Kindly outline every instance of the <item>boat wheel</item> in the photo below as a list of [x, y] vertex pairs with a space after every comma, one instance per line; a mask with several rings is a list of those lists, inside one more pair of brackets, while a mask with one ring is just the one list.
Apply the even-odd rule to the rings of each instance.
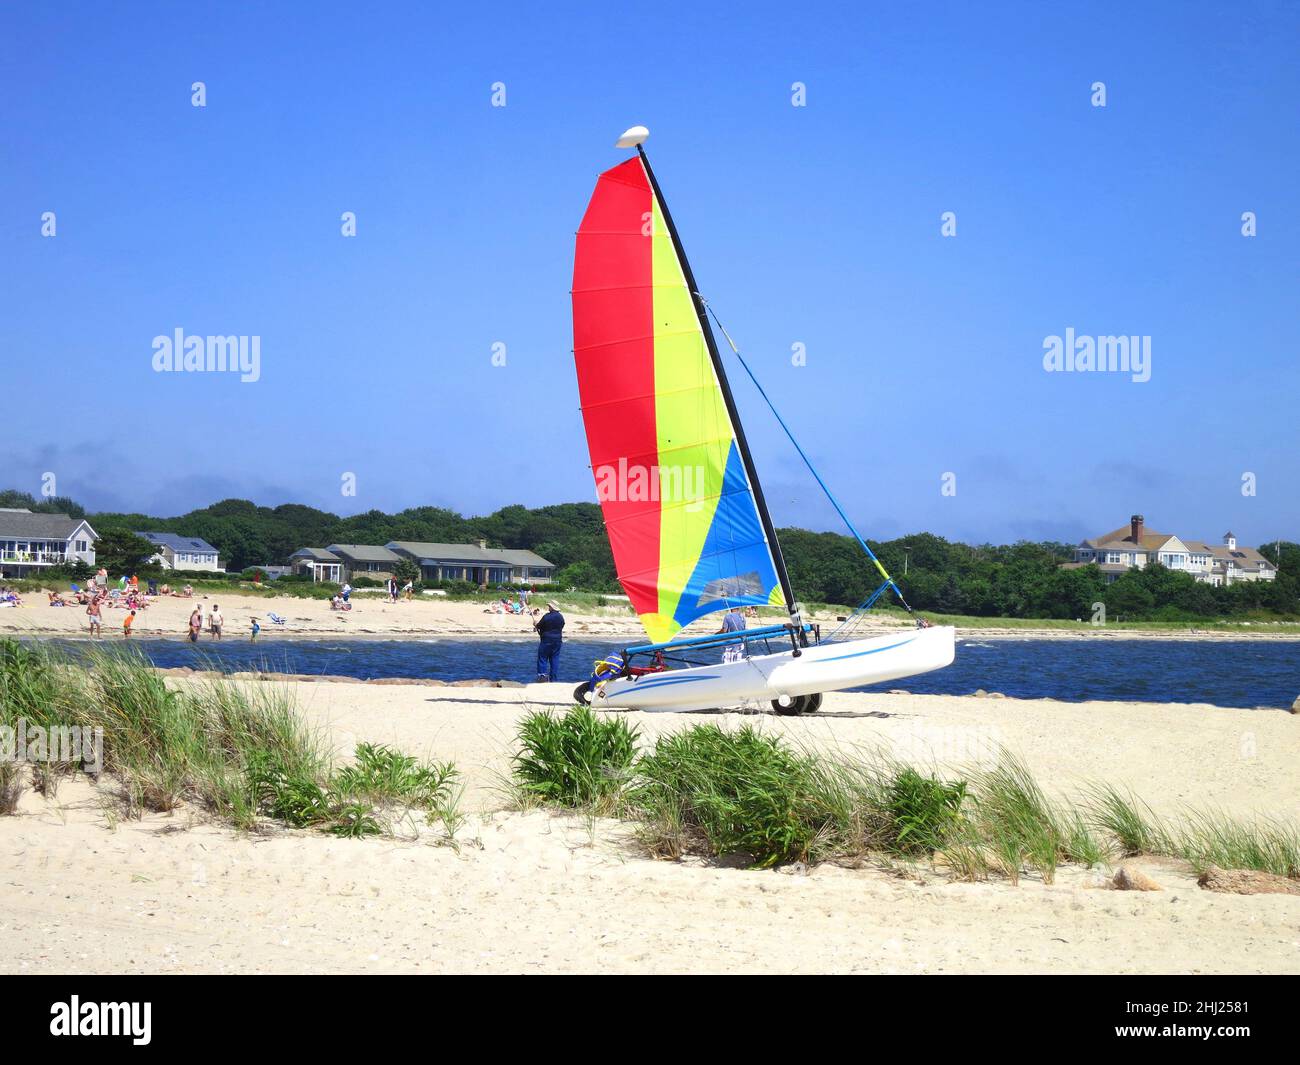
[[798, 716], [815, 712], [820, 708], [822, 701], [822, 693], [815, 693], [807, 695], [792, 697], [789, 705], [783, 705], [778, 698], [771, 701], [772, 708], [778, 715], [787, 716]]
[[574, 689], [573, 696], [574, 702], [582, 706], [587, 706], [591, 705], [591, 697], [592, 693], [588, 682], [583, 682]]

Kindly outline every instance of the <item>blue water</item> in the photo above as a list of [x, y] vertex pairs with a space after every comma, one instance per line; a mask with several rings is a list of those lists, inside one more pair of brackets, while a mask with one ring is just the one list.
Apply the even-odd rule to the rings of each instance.
[[[1066, 700], [1131, 700], [1161, 702], [1201, 702], [1234, 707], [1289, 706], [1300, 693], [1300, 642], [1280, 641], [1069, 639], [981, 639], [975, 636], [959, 640], [955, 664], [945, 669], [859, 690], [899, 689], [924, 694], [969, 694], [980, 688], [1016, 697]], [[134, 639], [130, 642], [160, 667], [186, 666], [240, 671], [254, 669], [317, 675], [329, 674], [362, 678], [407, 677], [452, 680], [482, 678], [533, 681], [536, 643], [532, 640], [431, 639], [415, 640], [262, 639], [255, 643], [234, 639], [219, 643], [206, 639], [197, 647], [184, 640]], [[574, 639], [566, 642], [560, 661], [562, 680], [575, 683], [588, 677], [593, 660], [617, 648], [616, 642]], [[69, 642], [69, 650], [86, 646], [84, 642]]]

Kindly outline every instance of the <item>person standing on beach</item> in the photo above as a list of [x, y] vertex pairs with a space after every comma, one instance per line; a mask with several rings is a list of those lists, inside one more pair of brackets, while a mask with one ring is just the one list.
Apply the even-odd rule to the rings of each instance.
[[[717, 631], [719, 635], [742, 632], [747, 628], [745, 617], [740, 608], [736, 607], [728, 610], [723, 616], [721, 628]], [[740, 661], [746, 657], [745, 645], [743, 641], [732, 644], [724, 645], [722, 663], [730, 663]]]
[[413, 581], [409, 578], [405, 584], [403, 590], [405, 598], [408, 602], [412, 600], [413, 594]]
[[255, 641], [260, 631], [260, 625], [257, 619], [253, 618], [251, 622], [251, 632], [250, 641]]
[[97, 637], [102, 637], [102, 619], [100, 603], [98, 597], [92, 598], [86, 610], [89, 619], [90, 635]]
[[344, 603], [348, 603], [352, 591], [352, 587], [346, 580], [341, 589], [341, 595]]
[[128, 615], [124, 618], [123, 631], [124, 638], [129, 638], [131, 634], [133, 622], [136, 614], [135, 610], [131, 610]]
[[203, 621], [202, 617], [201, 606], [196, 606], [191, 615], [189, 621], [189, 638], [191, 642], [197, 643], [200, 635]]
[[95, 583], [98, 589], [106, 594], [108, 575], [106, 568], [101, 566], [98, 570], [95, 577]]
[[553, 682], [559, 680], [558, 667], [558, 660], [563, 641], [562, 632], [565, 624], [565, 620], [556, 603], [551, 601], [547, 603], [547, 612], [534, 622], [534, 629], [539, 633], [539, 645], [537, 659], [537, 682]]
[[221, 640], [224, 621], [218, 605], [214, 603], [212, 610], [209, 615], [210, 634], [216, 639]]

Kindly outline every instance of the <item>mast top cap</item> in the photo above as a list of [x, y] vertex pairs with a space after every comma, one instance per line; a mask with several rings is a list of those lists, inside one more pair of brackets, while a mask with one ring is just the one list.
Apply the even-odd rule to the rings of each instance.
[[645, 126], [637, 125], [626, 130], [616, 142], [615, 147], [622, 148], [632, 148], [641, 145], [649, 137], [649, 131]]

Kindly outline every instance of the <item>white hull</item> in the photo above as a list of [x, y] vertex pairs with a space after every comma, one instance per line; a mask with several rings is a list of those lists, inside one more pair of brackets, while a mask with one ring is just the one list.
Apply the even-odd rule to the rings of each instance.
[[682, 711], [727, 707], [750, 701], [782, 700], [891, 680], [926, 672], [952, 664], [955, 653], [955, 628], [932, 627], [923, 629], [906, 630], [867, 639], [808, 647], [796, 658], [791, 651], [752, 657], [737, 662], [694, 667], [613, 680], [599, 686], [590, 698], [593, 708], [615, 710]]

